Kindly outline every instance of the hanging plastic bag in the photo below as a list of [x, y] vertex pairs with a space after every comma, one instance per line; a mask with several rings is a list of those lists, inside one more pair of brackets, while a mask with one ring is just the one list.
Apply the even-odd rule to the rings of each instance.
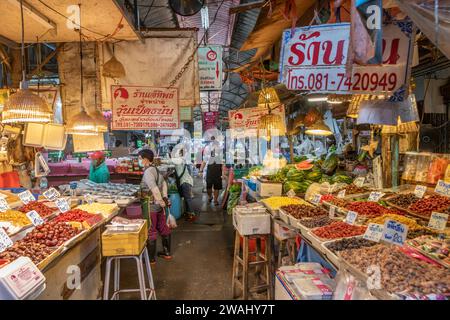
[[166, 208], [167, 212], [166, 211], [167, 217], [166, 222], [167, 226], [171, 229], [173, 229], [177, 228], [177, 225], [175, 217], [171, 214], [170, 209]]

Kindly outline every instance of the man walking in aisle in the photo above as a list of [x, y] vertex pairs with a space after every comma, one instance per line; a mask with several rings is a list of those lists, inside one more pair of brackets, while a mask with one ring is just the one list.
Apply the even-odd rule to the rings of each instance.
[[[200, 169], [200, 174], [207, 165], [207, 172], [206, 179], [208, 199], [210, 202], [214, 199], [214, 203], [216, 206], [219, 205], [218, 199], [219, 195], [219, 192], [222, 188], [222, 177], [223, 153], [219, 143], [214, 136], [211, 136], [209, 145], [206, 146], [204, 152], [204, 156], [202, 165]], [[213, 188], [214, 190], [214, 198], [213, 196]]]

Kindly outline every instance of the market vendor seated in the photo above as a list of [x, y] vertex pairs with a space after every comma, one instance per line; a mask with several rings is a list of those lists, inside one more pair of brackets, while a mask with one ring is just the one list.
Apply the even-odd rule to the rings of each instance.
[[90, 157], [92, 161], [90, 167], [90, 171], [88, 179], [94, 182], [99, 183], [108, 183], [110, 180], [110, 174], [107, 166], [105, 160], [105, 154], [101, 151], [96, 151], [90, 155]]

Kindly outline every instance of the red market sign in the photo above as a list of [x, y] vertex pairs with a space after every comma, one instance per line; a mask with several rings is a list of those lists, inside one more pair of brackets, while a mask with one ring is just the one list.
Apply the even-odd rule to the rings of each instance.
[[219, 118], [219, 113], [218, 111], [215, 111], [211, 112], [204, 112], [203, 115], [203, 130], [205, 131], [207, 130], [216, 128]]
[[291, 30], [285, 30], [283, 34], [283, 41], [281, 50], [280, 71], [280, 81], [291, 90], [304, 90], [317, 92], [346, 94], [351, 93], [383, 94], [398, 91], [407, 82], [409, 63], [412, 53], [412, 41], [413, 27], [412, 22], [400, 21], [383, 26], [383, 63], [379, 65], [353, 65], [351, 77], [347, 77], [346, 70], [347, 57], [349, 45], [350, 23], [320, 25], [302, 28], [296, 28], [291, 38]]
[[170, 129], [177, 129], [180, 125], [178, 89], [174, 88], [139, 86], [129, 86], [111, 85], [112, 109], [112, 130], [147, 130]]

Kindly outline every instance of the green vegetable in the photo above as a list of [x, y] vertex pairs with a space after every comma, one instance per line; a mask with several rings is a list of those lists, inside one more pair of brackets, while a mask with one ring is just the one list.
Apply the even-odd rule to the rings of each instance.
[[338, 165], [338, 157], [333, 150], [327, 156], [325, 160], [321, 166], [322, 171], [327, 174], [330, 175], [335, 171]]
[[319, 180], [323, 177], [322, 176], [321, 172], [317, 171], [313, 171], [311, 172], [306, 175], [306, 179], [315, 182], [321, 181]]
[[335, 174], [332, 178], [332, 182], [335, 183], [342, 183], [351, 184], [353, 180], [352, 178], [346, 175], [342, 174]]

